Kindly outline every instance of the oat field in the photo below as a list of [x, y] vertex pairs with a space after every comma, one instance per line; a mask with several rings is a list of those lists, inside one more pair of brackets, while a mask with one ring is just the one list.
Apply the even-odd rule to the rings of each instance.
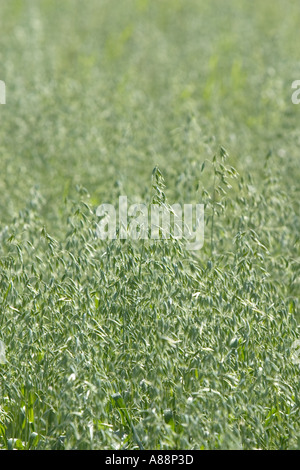
[[[0, 79], [5, 85], [6, 102], [0, 109], [0, 449], [83, 450], [300, 449], [300, 398], [299, 257], [300, 105], [292, 103], [292, 82], [300, 79], [298, 2], [294, 0], [239, 1], [169, 0], [0, 0]], [[186, 239], [172, 236], [155, 239], [108, 238], [97, 237], [98, 207], [104, 203], [115, 205], [124, 194], [131, 203], [157, 204], [170, 212], [172, 204], [204, 204], [204, 247], [195, 251], [187, 249]]]

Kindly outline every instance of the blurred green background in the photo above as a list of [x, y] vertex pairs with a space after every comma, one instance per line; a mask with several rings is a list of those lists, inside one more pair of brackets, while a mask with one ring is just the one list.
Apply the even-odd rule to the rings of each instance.
[[[298, 150], [300, 141], [299, 119], [300, 107], [291, 103], [291, 82], [300, 79], [298, 5], [297, 0], [231, 1], [177, 0], [89, 0], [84, 3], [78, 0], [0, 0], [0, 78], [6, 82], [7, 105], [0, 107], [0, 193], [1, 225], [6, 223], [23, 208], [33, 188], [37, 186], [44, 197], [43, 218], [53, 231], [59, 231], [59, 208], [65, 196], [72, 194], [78, 184], [86, 188], [94, 205], [110, 201], [119, 193], [143, 197], [149, 185], [153, 166], [158, 165], [163, 172], [171, 202], [179, 197], [178, 181], [189, 180], [193, 187], [199, 177], [199, 169], [203, 160], [212, 156], [219, 144], [224, 145], [231, 156], [231, 162], [239, 172], [251, 171], [259, 183], [261, 168], [266, 154], [272, 150], [273, 165], [280, 170], [283, 187], [295, 192], [299, 178]], [[191, 196], [181, 188], [180, 195], [186, 199]]]

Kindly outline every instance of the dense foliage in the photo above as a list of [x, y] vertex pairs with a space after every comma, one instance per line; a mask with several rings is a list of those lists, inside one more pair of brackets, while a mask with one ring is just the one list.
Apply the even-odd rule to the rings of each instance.
[[[297, 78], [297, 1], [271, 0], [261, 2], [177, 0], [105, 0], [73, 1], [15, 0], [1, 4], [0, 78], [6, 82], [7, 104], [0, 107], [0, 192], [0, 341], [5, 348], [0, 357], [0, 449], [39, 449], [294, 449], [300, 446], [299, 405], [299, 363], [294, 344], [300, 339], [297, 313], [299, 289], [299, 222], [298, 107], [291, 102], [291, 82]], [[100, 240], [96, 235], [98, 204], [117, 204], [118, 196], [126, 194], [130, 201], [169, 205], [199, 202], [205, 204], [205, 244], [198, 252], [187, 251], [185, 239], [135, 240]]]

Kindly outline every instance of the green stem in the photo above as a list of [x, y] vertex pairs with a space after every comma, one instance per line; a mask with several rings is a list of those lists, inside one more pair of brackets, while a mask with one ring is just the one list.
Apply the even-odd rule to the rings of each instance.
[[216, 177], [215, 168], [215, 164], [214, 167], [214, 175], [213, 188], [213, 192], [212, 209], [212, 215], [211, 232], [211, 258], [213, 258], [213, 247], [214, 229], [214, 225], [215, 207], [215, 181]]

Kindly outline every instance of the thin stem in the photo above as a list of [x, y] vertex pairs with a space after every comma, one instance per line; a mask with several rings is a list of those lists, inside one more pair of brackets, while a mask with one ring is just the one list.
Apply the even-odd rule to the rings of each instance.
[[211, 259], [213, 256], [213, 247], [214, 229], [214, 225], [215, 207], [215, 182], [216, 178], [215, 165], [214, 166], [214, 174], [213, 187], [213, 191], [212, 210], [212, 214], [211, 233]]
[[144, 248], [145, 242], [143, 238], [142, 245], [142, 249], [140, 258], [139, 269], [139, 280], [141, 277], [141, 270], [142, 262], [144, 255]]

